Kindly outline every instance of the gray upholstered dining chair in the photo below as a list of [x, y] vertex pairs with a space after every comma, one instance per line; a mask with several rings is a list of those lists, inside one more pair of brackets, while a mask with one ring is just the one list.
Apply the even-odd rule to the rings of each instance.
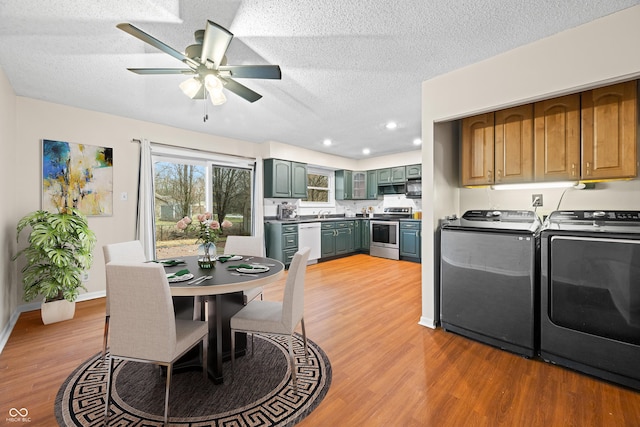
[[[256, 256], [261, 257], [265, 257], [265, 248], [264, 239], [259, 236], [243, 236], [231, 235], [227, 237], [224, 250], [225, 254], [229, 255], [236, 254]], [[244, 291], [244, 303], [245, 305], [250, 301], [258, 297], [263, 298], [263, 287], [257, 287]]]
[[[140, 241], [136, 240], [105, 245], [103, 247], [103, 252], [105, 261], [105, 265], [110, 262], [125, 262], [138, 263], [147, 262], [143, 247]], [[103, 341], [102, 358], [104, 362], [108, 342], [110, 311], [110, 304], [108, 284], [107, 282], [106, 293], [106, 311]]]
[[106, 265], [106, 274], [111, 300], [111, 331], [105, 411], [105, 425], [108, 425], [114, 360], [119, 359], [156, 364], [166, 366], [165, 402], [164, 407], [164, 426], [168, 423], [168, 407], [173, 363], [193, 347], [202, 342], [202, 360], [203, 375], [207, 377], [207, 361], [208, 329], [206, 321], [176, 319], [169, 285], [163, 265], [154, 263], [119, 263], [111, 262]]
[[[293, 333], [298, 324], [301, 324], [304, 346], [305, 360], [308, 356], [307, 341], [304, 320], [304, 285], [310, 248], [306, 247], [296, 252], [291, 263], [286, 280], [284, 293], [282, 302], [262, 300], [252, 300], [230, 319], [231, 337], [231, 354], [232, 370], [235, 363], [235, 332], [262, 333], [285, 335], [289, 336], [289, 350], [292, 380], [294, 389], [297, 393], [296, 365], [293, 350]], [[252, 353], [254, 348], [252, 344]]]

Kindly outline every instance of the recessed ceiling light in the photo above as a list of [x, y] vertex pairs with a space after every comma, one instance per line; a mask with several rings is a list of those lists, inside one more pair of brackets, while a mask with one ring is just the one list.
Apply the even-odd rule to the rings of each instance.
[[390, 121], [385, 125], [386, 129], [391, 130], [393, 130], [397, 128], [397, 123], [392, 121]]
[[368, 155], [370, 154], [370, 149], [368, 148], [364, 148], [362, 151], [363, 154]]
[[331, 146], [332, 145], [332, 141], [328, 138], [323, 141], [323, 145], [327, 146]]
[[422, 142], [421, 138], [416, 138], [413, 140], [413, 144], [417, 146], [422, 144]]

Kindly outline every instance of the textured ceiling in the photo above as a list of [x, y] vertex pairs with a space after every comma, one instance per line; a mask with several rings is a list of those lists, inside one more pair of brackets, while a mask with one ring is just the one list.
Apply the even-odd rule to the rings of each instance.
[[[640, 0], [546, 0], [524, 1], [500, 0], [408, 0], [392, 2], [387, 0], [180, 0], [116, 0], [104, 1], [68, 0], [0, 0], [0, 63], [17, 95], [201, 132], [255, 142], [276, 141], [357, 159], [364, 157], [362, 150], [369, 147], [372, 157], [417, 149], [411, 142], [421, 134], [421, 82], [450, 71], [640, 3]], [[116, 23], [129, 22], [179, 51], [194, 43], [193, 32], [204, 27], [207, 18], [227, 28], [235, 35], [227, 52], [228, 64], [278, 64], [282, 70], [282, 80], [241, 79], [242, 83], [264, 96], [252, 104], [227, 91], [227, 103], [219, 107], [207, 106], [209, 121], [203, 122], [205, 101], [188, 99], [177, 87], [186, 76], [143, 76], [130, 73], [126, 68], [163, 67], [180, 68], [182, 63], [116, 28]], [[399, 124], [396, 130], [386, 130], [384, 124], [391, 119]], [[326, 137], [334, 142], [330, 148], [321, 143]]]

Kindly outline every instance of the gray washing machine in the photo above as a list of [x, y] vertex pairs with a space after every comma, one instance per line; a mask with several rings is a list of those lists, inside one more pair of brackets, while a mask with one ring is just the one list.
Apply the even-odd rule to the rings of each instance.
[[540, 220], [534, 211], [508, 210], [472, 210], [465, 213], [462, 218], [451, 220], [442, 225], [441, 234], [440, 295], [440, 323], [444, 329], [490, 345], [528, 357], [536, 356], [538, 344], [538, 309], [539, 303], [538, 280]]

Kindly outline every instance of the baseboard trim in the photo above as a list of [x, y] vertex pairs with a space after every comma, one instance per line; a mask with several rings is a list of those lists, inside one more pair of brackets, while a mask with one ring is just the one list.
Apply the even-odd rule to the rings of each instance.
[[[39, 302], [32, 302], [30, 303], [24, 304], [17, 307], [12, 314], [8, 323], [0, 334], [0, 354], [1, 354], [21, 313], [38, 310], [40, 309], [41, 303]], [[78, 302], [90, 300], [107, 296], [106, 295], [106, 291], [98, 291], [89, 293], [81, 294], [76, 301]]]
[[436, 325], [435, 320], [427, 317], [422, 316], [424, 317], [421, 317], [419, 322], [418, 323], [419, 325], [427, 327], [432, 329], [436, 329]]

